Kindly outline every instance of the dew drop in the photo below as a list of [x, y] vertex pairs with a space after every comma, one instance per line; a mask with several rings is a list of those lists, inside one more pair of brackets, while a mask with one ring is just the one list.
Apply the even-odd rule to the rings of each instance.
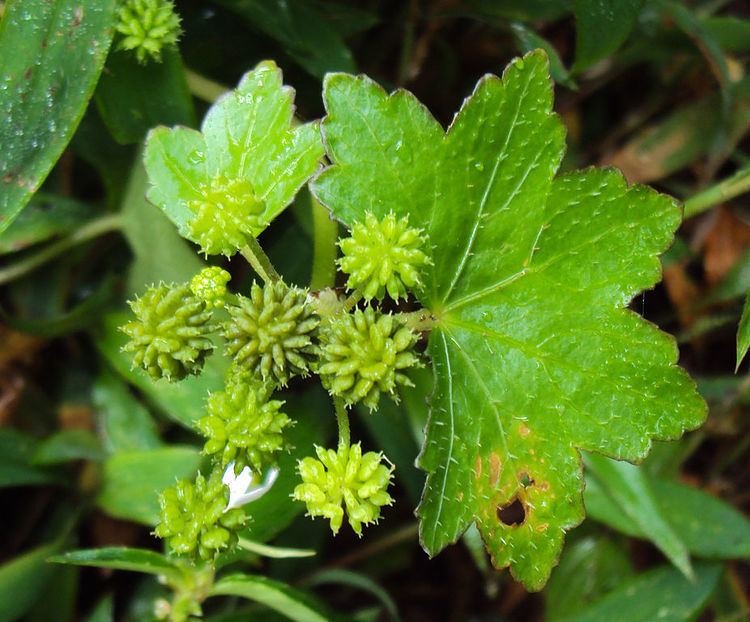
[[205, 155], [202, 151], [196, 150], [188, 154], [188, 159], [190, 163], [195, 165], [199, 164], [205, 160]]

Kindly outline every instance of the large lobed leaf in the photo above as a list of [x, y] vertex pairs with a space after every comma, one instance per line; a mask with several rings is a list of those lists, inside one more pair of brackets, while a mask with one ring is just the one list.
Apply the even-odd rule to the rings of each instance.
[[[236, 89], [224, 95], [211, 108], [204, 119], [200, 132], [183, 127], [158, 127], [149, 133], [143, 160], [152, 186], [148, 194], [149, 200], [161, 208], [177, 226], [183, 236], [190, 238], [186, 225], [194, 217], [188, 205], [190, 201], [203, 198], [201, 188], [217, 175], [223, 175], [230, 179], [243, 179], [250, 182], [257, 196], [265, 202], [264, 222], [269, 223], [290, 203], [299, 189], [316, 170], [323, 153], [317, 122], [293, 127], [293, 89], [283, 86], [281, 70], [271, 61], [264, 61], [243, 77]], [[261, 233], [260, 229], [251, 232], [255, 237]]]
[[418, 512], [422, 545], [432, 555], [456, 540], [475, 519], [497, 567], [507, 566], [529, 589], [540, 589], [558, 557], [564, 532], [583, 520], [581, 448], [616, 458], [637, 461], [647, 454], [652, 438], [671, 439], [704, 421], [706, 407], [688, 376], [675, 365], [677, 352], [672, 339], [624, 307], [641, 290], [651, 286], [661, 277], [657, 255], [667, 247], [682, 216], [674, 200], [641, 186], [628, 187], [619, 171], [591, 169], [555, 177], [564, 151], [564, 128], [552, 109], [552, 93], [546, 56], [539, 50], [511, 63], [502, 80], [494, 76], [483, 77], [446, 132], [411, 94], [401, 90], [389, 95], [367, 77], [332, 74], [325, 81], [324, 142], [333, 164], [314, 182], [315, 195], [349, 226], [370, 210], [380, 216], [392, 211], [429, 232], [433, 264], [420, 299], [436, 318], [429, 342], [436, 385], [420, 465], [428, 475]]

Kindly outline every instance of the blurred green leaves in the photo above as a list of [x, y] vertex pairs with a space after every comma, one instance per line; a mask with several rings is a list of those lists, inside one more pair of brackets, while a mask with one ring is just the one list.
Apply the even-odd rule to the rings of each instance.
[[100, 73], [111, 42], [115, 0], [10, 0], [6, 5], [0, 28], [0, 114], [4, 120], [0, 127], [0, 142], [3, 146], [3, 157], [0, 161], [0, 233], [7, 228], [38, 189], [68, 143], [82, 116]]

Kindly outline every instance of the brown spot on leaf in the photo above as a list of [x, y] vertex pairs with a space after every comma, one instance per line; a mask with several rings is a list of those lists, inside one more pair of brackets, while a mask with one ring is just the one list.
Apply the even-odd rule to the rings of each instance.
[[522, 423], [521, 423], [518, 428], [519, 435], [524, 438], [528, 436], [530, 432], [530, 430], [526, 424]]
[[29, 80], [31, 76], [33, 71], [33, 67], [28, 67], [24, 73], [24, 76], [23, 76], [25, 80]]
[[482, 472], [482, 461], [481, 456], [477, 455], [474, 465], [474, 471], [475, 479], [479, 480], [481, 476]]
[[499, 480], [501, 468], [501, 460], [498, 454], [494, 452], [492, 452], [489, 457], [490, 465], [490, 483], [491, 487], [495, 488]]

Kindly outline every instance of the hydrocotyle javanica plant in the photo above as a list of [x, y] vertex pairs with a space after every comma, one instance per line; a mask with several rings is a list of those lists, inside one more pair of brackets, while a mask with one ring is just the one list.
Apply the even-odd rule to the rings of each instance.
[[[434, 556], [476, 522], [496, 567], [507, 567], [529, 590], [541, 589], [558, 557], [565, 532], [583, 521], [581, 449], [632, 462], [644, 458], [653, 439], [673, 439], [701, 424], [707, 411], [690, 378], [678, 365], [674, 340], [626, 308], [633, 296], [660, 280], [659, 254], [668, 247], [682, 216], [678, 203], [644, 186], [628, 186], [619, 171], [594, 169], [557, 174], [565, 147], [564, 127], [554, 112], [547, 57], [538, 50], [512, 62], [501, 77], [483, 77], [446, 131], [409, 91], [386, 92], [367, 77], [332, 73], [323, 81], [326, 116], [321, 123], [296, 124], [291, 93], [273, 62], [263, 62], [208, 111], [200, 132], [181, 127], [152, 130], [143, 156], [152, 186], [148, 196], [206, 256], [243, 254], [260, 277], [248, 291], [228, 291], [228, 274], [215, 267], [204, 270], [189, 284], [156, 284], [131, 304], [135, 316], [124, 327], [135, 364], [161, 383], [200, 373], [204, 359], [218, 346], [231, 361], [224, 391], [208, 396], [205, 417], [197, 423], [214, 469], [161, 494], [162, 520], [156, 530], [176, 557], [210, 570], [217, 555], [232, 549], [244, 516], [238, 482], [255, 483], [274, 471], [278, 454], [286, 449], [285, 432], [294, 424], [274, 391], [302, 378], [323, 383], [334, 403], [340, 433], [336, 448], [312, 448], [298, 466], [299, 483], [293, 495], [312, 515], [327, 518], [335, 534], [346, 520], [358, 535], [393, 501], [388, 489], [396, 468], [377, 450], [366, 451], [349, 437], [349, 408], [361, 402], [376, 418], [379, 403], [410, 389], [410, 369], [430, 364], [435, 379], [424, 443], [418, 462], [427, 477], [418, 513], [423, 549]], [[342, 288], [313, 291], [282, 281], [256, 239], [310, 178], [312, 193], [351, 233], [339, 241]]]

